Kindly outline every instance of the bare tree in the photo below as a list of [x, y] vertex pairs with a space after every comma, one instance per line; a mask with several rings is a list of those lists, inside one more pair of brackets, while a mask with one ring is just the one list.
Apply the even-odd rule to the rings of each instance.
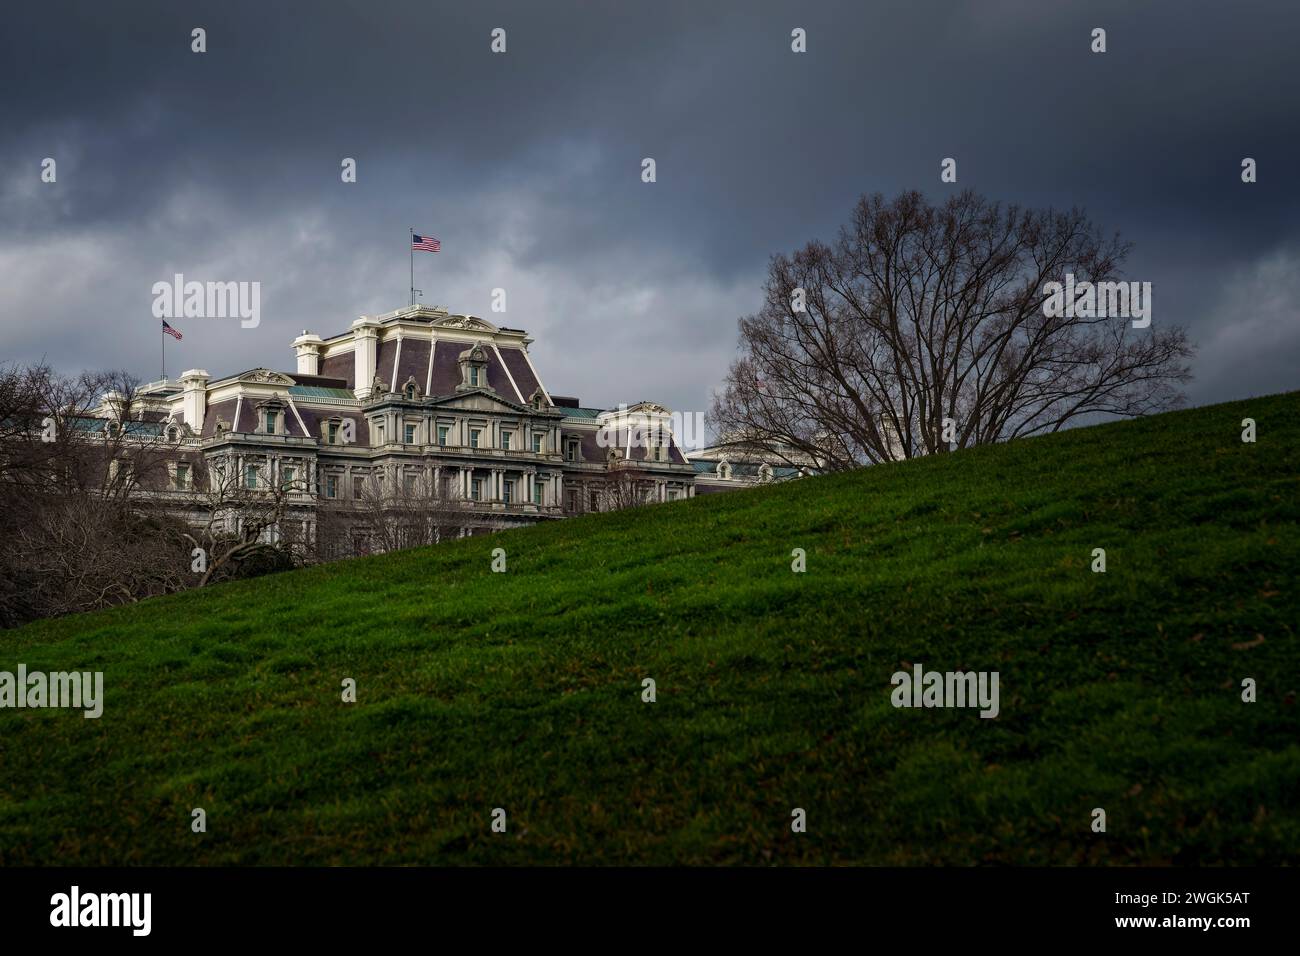
[[12, 365], [0, 370], [0, 481], [12, 486], [88, 494], [123, 502], [134, 489], [160, 483], [167, 472], [166, 437], [157, 421], [146, 421], [138, 380], [124, 371], [86, 372], [68, 378], [55, 373], [45, 364], [22, 368]]
[[611, 448], [607, 454], [606, 469], [600, 485], [599, 498], [602, 510], [620, 510], [646, 504], [652, 485], [636, 461], [624, 457], [621, 449]]
[[1183, 329], [1165, 322], [1136, 331], [1125, 317], [1049, 315], [1047, 285], [1073, 275], [1078, 282], [1113, 283], [1130, 248], [1116, 237], [1106, 239], [1078, 209], [1065, 213], [1001, 205], [967, 191], [935, 207], [914, 191], [887, 202], [879, 194], [862, 198], [834, 246], [814, 241], [795, 254], [771, 259], [762, 309], [740, 321], [740, 353], [712, 407], [716, 429], [737, 443], [757, 445], [792, 466], [808, 455], [827, 471], [928, 454], [1057, 430], [1084, 415], [1134, 416], [1174, 407], [1182, 400], [1176, 384], [1187, 380], [1191, 349]]
[[430, 487], [423, 476], [405, 476], [402, 482], [386, 480], [383, 471], [374, 471], [363, 480], [352, 514], [351, 528], [372, 551], [385, 552], [429, 545], [458, 536], [465, 525], [469, 504], [457, 493]]
[[160, 421], [147, 421], [135, 381], [122, 372], [88, 373], [64, 378], [41, 364], [24, 368], [11, 365], [0, 369], [0, 534], [6, 545], [0, 552], [0, 625], [12, 626], [31, 619], [105, 607], [185, 588], [183, 523], [130, 499], [136, 488], [156, 486], [167, 473], [167, 451]]
[[165, 515], [144, 514], [116, 507], [102, 499], [78, 495], [51, 496], [27, 513], [27, 519], [13, 527], [7, 536], [4, 587], [0, 592], [0, 621], [8, 627], [29, 619], [87, 611], [135, 601], [151, 596], [183, 590], [191, 585], [186, 575], [190, 563], [182, 523]]
[[286, 515], [295, 494], [308, 491], [307, 480], [296, 477], [287, 480], [269, 461], [246, 463], [241, 471], [234, 455], [222, 455], [201, 463], [196, 470], [195, 485], [198, 506], [205, 515], [205, 522], [186, 536], [192, 546], [203, 551], [197, 587], [235, 575], [241, 567], [256, 562], [273, 567], [291, 567], [299, 558], [282, 541]]

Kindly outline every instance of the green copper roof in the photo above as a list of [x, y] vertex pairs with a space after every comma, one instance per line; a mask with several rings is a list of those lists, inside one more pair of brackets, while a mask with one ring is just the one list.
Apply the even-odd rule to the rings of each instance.
[[318, 386], [292, 385], [287, 389], [291, 395], [307, 398], [322, 398], [355, 399], [355, 395], [352, 390], [344, 388], [335, 388]]

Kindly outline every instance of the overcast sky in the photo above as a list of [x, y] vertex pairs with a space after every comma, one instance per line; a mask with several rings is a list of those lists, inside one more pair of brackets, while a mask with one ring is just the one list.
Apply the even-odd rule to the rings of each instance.
[[[1044, 2], [1040, 0], [793, 2], [433, 2], [196, 2], [42, 3], [8, 5], [0, 35], [0, 362], [46, 359], [63, 370], [125, 366], [146, 380], [158, 377], [160, 337], [150, 287], [178, 272], [188, 279], [261, 282], [261, 326], [245, 330], [233, 319], [177, 319], [185, 341], [167, 343], [169, 374], [199, 365], [218, 376], [254, 367], [295, 368], [289, 343], [304, 327], [325, 335], [407, 303], [409, 226], [442, 240], [441, 254], [416, 253], [416, 281], [425, 301], [531, 332], [534, 361], [549, 389], [600, 406], [651, 399], [684, 411], [704, 410], [736, 351], [736, 319], [757, 309], [768, 256], [836, 235], [860, 193], [918, 188], [936, 200], [961, 187], [1029, 205], [1085, 208], [1097, 223], [1135, 242], [1126, 277], [1153, 283], [1153, 322], [1185, 324], [1200, 349], [1187, 397], [1195, 404], [1297, 388], [1300, 368], [1300, 4], [1293, 2]], [[940, 183], [940, 160], [958, 159], [958, 185]], [[1258, 160], [1258, 183], [1241, 183], [1242, 157]], [[1092, 28], [1106, 28], [1108, 53], [1090, 52]], [[357, 159], [358, 182], [341, 182], [342, 158]], [[57, 183], [40, 182], [43, 158], [57, 159]], [[207, 30], [207, 53], [191, 53], [192, 28]], [[806, 29], [808, 53], [790, 52], [793, 28]], [[657, 183], [641, 183], [642, 158], [657, 160]], [[491, 30], [506, 29], [507, 53], [490, 52]], [[507, 314], [490, 311], [494, 287], [507, 290]]]

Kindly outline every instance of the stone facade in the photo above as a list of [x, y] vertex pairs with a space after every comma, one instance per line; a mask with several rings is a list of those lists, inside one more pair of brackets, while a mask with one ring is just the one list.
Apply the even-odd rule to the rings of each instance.
[[[472, 534], [614, 507], [613, 487], [635, 488], [635, 504], [667, 501], [695, 495], [696, 471], [672, 436], [666, 408], [646, 402], [613, 410], [582, 407], [576, 399], [551, 395], [532, 364], [527, 333], [421, 304], [377, 317], [362, 316], [345, 332], [324, 338], [306, 331], [293, 342], [297, 370], [288, 373], [261, 368], [216, 380], [200, 368], [142, 388], [136, 406], [173, 451], [168, 488], [141, 489], [173, 510], [201, 518], [200, 488], [193, 487], [194, 461], [246, 478], [252, 488], [265, 481], [293, 483], [285, 520], [298, 536], [314, 537], [323, 512], [346, 516], [368, 482], [380, 481], [388, 493], [457, 501], [461, 534]], [[111, 418], [111, 400], [101, 412]]]
[[756, 447], [741, 441], [734, 440], [688, 452], [686, 456], [691, 463], [695, 474], [695, 494], [700, 495], [734, 490], [773, 482], [790, 480], [818, 473], [817, 462], [792, 448], [778, 446], [774, 451]]

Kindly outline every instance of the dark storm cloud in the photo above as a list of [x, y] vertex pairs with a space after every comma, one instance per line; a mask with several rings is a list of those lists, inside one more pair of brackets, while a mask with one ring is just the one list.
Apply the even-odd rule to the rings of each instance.
[[[425, 300], [529, 329], [547, 385], [601, 404], [652, 398], [683, 409], [702, 409], [734, 352], [735, 318], [756, 308], [767, 257], [834, 234], [860, 193], [918, 188], [940, 199], [939, 160], [957, 158], [960, 186], [1026, 205], [1084, 206], [1098, 223], [1135, 241], [1127, 274], [1154, 284], [1155, 321], [1183, 322], [1201, 345], [1193, 402], [1293, 388], [1300, 354], [1300, 197], [1289, 168], [1300, 151], [1294, 108], [1300, 89], [1294, 58], [1300, 14], [1293, 3], [981, 3], [398, 3], [40, 4], [7, 13], [0, 49], [0, 359], [48, 358], [64, 368], [125, 364], [146, 378], [156, 375], [158, 336], [149, 310], [151, 285], [172, 275], [263, 282], [263, 325], [246, 331], [219, 320], [191, 320], [168, 358], [171, 373], [199, 364], [218, 374], [256, 365], [292, 366], [288, 342], [301, 328], [337, 332], [359, 313], [386, 311], [406, 302], [408, 225], [440, 236], [445, 252], [416, 261]], [[1260, 161], [1260, 183], [1245, 187], [1238, 177], [1242, 156]], [[59, 184], [38, 183], [42, 157], [59, 159]], [[508, 315], [489, 313], [491, 288], [508, 291]], [[342, 157], [358, 159], [359, 183], [339, 182]], [[808, 30], [808, 54], [790, 53], [790, 29]], [[209, 53], [189, 52], [192, 27], [207, 29]], [[490, 30], [508, 30], [508, 53], [488, 52]], [[1089, 52], [1089, 31], [1107, 28], [1108, 53]], [[658, 183], [640, 183], [640, 160], [657, 159]]]

